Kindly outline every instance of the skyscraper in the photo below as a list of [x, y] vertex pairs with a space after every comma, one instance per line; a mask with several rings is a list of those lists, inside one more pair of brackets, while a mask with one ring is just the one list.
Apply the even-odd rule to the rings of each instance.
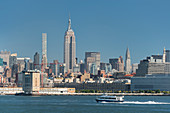
[[131, 64], [130, 53], [129, 48], [127, 48], [126, 53], [125, 65], [125, 69], [126, 73], [131, 73]]
[[34, 64], [34, 69], [40, 70], [39, 55], [39, 53], [37, 51], [34, 56], [34, 61], [33, 66]]
[[98, 69], [99, 71], [100, 67], [100, 52], [85, 52], [85, 59], [86, 71], [89, 72], [90, 72], [92, 63], [94, 65], [92, 66], [96, 68], [96, 73]]
[[112, 69], [115, 69], [120, 72], [124, 72], [124, 64], [122, 56], [121, 56], [118, 58], [109, 59], [109, 63], [112, 65]]
[[73, 68], [75, 64], [76, 52], [76, 44], [74, 32], [71, 28], [71, 20], [69, 17], [69, 23], [67, 31], [65, 32], [64, 41], [64, 62], [66, 65], [66, 72], [72, 71]]
[[47, 68], [47, 33], [42, 33], [42, 67], [41, 68], [44, 73], [46, 66]]

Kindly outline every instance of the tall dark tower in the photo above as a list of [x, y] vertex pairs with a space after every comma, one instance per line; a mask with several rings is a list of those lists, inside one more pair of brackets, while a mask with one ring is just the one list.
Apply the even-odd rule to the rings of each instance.
[[34, 64], [34, 69], [40, 70], [40, 66], [39, 57], [39, 53], [37, 51], [34, 56], [34, 62], [33, 66]]
[[73, 70], [73, 66], [75, 66], [76, 51], [76, 44], [74, 32], [71, 28], [71, 20], [69, 16], [69, 23], [67, 31], [65, 32], [64, 41], [64, 62], [66, 65], [66, 72], [72, 71]]

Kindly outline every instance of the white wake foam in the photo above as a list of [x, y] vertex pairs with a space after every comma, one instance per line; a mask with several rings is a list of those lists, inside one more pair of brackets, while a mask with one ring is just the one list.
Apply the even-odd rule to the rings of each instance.
[[113, 103], [126, 104], [170, 104], [170, 103], [162, 102], [148, 101], [144, 102], [136, 101], [125, 101], [123, 102], [99, 102], [102, 103]]
[[133, 101], [125, 101], [121, 103], [130, 104], [170, 104], [170, 103], [162, 102], [149, 101], [145, 102]]

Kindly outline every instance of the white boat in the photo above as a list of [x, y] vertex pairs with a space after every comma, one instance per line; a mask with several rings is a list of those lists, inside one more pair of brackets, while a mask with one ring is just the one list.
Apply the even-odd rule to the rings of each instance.
[[96, 99], [97, 102], [123, 102], [124, 100], [124, 96], [111, 96], [103, 95], [97, 98]]

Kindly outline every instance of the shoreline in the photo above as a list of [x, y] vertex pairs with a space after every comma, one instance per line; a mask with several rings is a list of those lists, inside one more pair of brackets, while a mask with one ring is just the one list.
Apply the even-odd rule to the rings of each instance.
[[[34, 93], [27, 95], [29, 94], [25, 94], [21, 93], [23, 94], [3, 94], [5, 95], [9, 95], [24, 96], [100, 96], [104, 94], [102, 93], [60, 93], [50, 94], [46, 94]], [[104, 93], [110, 96], [170, 96], [170, 94], [158, 93]]]

